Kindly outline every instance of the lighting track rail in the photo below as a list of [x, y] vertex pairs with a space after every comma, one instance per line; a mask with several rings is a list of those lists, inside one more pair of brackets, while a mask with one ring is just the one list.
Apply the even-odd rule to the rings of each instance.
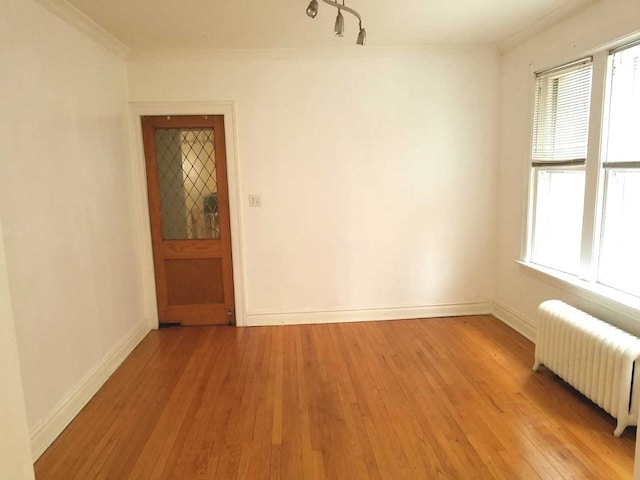
[[[341, 11], [343, 10], [355, 16], [359, 22], [359, 33], [357, 37], [356, 44], [364, 46], [366, 41], [366, 31], [362, 24], [362, 19], [359, 13], [355, 10], [345, 5], [343, 0], [343, 4], [329, 0], [321, 0], [325, 3], [338, 9], [338, 14], [335, 21], [334, 30], [336, 36], [342, 37], [344, 34], [344, 18]], [[315, 18], [318, 12], [318, 0], [311, 0], [306, 10], [306, 14], [311, 18]]]

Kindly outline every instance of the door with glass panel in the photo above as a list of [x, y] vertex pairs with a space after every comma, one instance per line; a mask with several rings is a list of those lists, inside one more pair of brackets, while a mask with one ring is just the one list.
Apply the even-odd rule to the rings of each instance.
[[224, 116], [154, 116], [142, 117], [142, 125], [146, 165], [148, 197], [159, 320], [161, 324], [176, 323], [187, 325], [223, 324], [234, 323], [234, 310], [230, 228], [224, 128]]

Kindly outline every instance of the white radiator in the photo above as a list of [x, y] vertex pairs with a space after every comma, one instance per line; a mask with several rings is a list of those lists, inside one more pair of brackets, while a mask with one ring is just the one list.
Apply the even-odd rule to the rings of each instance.
[[543, 364], [618, 420], [614, 434], [619, 437], [627, 426], [637, 425], [638, 407], [640, 396], [640, 383], [638, 369], [634, 369], [634, 364], [640, 357], [640, 339], [558, 300], [551, 300], [541, 303], [538, 309], [538, 323], [535, 354], [534, 372]]

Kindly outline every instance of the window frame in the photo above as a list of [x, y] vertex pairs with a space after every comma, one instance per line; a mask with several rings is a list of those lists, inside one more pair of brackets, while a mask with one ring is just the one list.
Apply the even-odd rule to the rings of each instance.
[[611, 76], [614, 53], [640, 44], [640, 39], [636, 36], [635, 40], [627, 39], [589, 53], [571, 61], [562, 62], [549, 69], [541, 69], [540, 72], [568, 66], [588, 56], [592, 57], [592, 77], [586, 161], [583, 166], [577, 164], [574, 168], [585, 168], [585, 187], [579, 269], [576, 275], [532, 262], [537, 196], [537, 173], [539, 169], [558, 168], [573, 168], [559, 161], [559, 166], [549, 165], [537, 165], [532, 158], [534, 135], [533, 129], [535, 110], [536, 75], [531, 76], [529, 119], [530, 135], [527, 152], [525, 214], [520, 259], [515, 261], [528, 273], [571, 292], [580, 294], [610, 308], [617, 306], [628, 313], [629, 309], [637, 315], [640, 311], [640, 297], [598, 282], [598, 273], [600, 248], [603, 237], [604, 203], [606, 196], [606, 180], [612, 164], [608, 166], [604, 163], [606, 152], [606, 141], [608, 133], [609, 103], [611, 88]]

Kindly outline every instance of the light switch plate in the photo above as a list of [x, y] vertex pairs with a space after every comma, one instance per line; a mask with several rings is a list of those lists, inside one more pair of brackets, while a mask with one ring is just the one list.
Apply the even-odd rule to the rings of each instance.
[[261, 205], [261, 196], [258, 194], [249, 194], [249, 206], [252, 207], [260, 207]]

